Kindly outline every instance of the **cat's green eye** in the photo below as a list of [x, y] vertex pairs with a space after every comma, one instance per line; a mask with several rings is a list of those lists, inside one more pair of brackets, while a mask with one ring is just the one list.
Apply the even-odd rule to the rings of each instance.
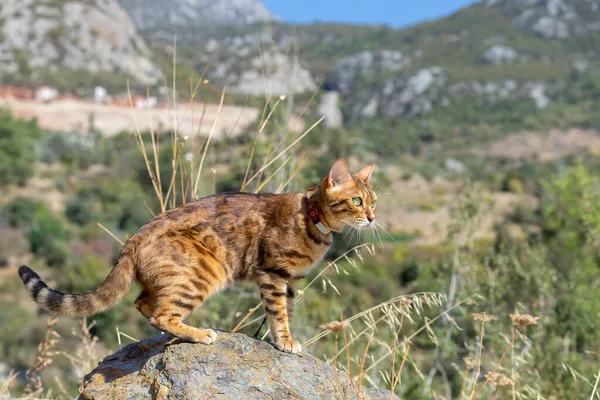
[[354, 205], [357, 206], [361, 206], [362, 204], [362, 199], [360, 197], [356, 197], [352, 199]]
[[371, 203], [371, 208], [375, 208], [376, 206], [376, 200], [373, 200]]

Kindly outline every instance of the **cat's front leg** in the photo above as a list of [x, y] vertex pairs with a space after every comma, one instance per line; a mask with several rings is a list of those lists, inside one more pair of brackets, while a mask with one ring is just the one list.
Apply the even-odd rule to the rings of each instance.
[[276, 274], [264, 272], [261, 271], [257, 276], [256, 280], [261, 296], [269, 324], [271, 333], [276, 346], [279, 350], [291, 353], [297, 353], [301, 351], [301, 345], [292, 339], [289, 327], [288, 313], [287, 309], [288, 299], [288, 289], [287, 280]]

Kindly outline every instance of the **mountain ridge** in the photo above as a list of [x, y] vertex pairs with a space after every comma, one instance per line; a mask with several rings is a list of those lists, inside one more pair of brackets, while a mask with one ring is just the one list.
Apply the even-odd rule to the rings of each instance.
[[168, 2], [161, 0], [118, 0], [122, 7], [127, 11], [138, 28], [142, 30], [151, 28], [180, 27], [192, 27], [200, 25], [229, 24], [248, 24], [277, 20], [259, 0], [221, 0], [217, 1], [207, 0], [172, 0]]

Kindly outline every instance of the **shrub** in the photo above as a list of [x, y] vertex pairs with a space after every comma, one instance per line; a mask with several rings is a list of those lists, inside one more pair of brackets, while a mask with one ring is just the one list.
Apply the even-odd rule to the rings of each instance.
[[0, 185], [16, 184], [23, 185], [29, 177], [33, 175], [35, 163], [39, 157], [37, 152], [33, 151], [34, 142], [41, 136], [41, 131], [36, 121], [26, 122], [14, 118], [9, 111], [0, 109]]

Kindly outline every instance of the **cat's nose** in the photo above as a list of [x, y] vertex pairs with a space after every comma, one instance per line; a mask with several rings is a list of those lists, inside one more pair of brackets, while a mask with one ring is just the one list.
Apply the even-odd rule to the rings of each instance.
[[374, 215], [368, 215], [367, 218], [370, 223], [373, 222], [374, 218], [375, 219]]

